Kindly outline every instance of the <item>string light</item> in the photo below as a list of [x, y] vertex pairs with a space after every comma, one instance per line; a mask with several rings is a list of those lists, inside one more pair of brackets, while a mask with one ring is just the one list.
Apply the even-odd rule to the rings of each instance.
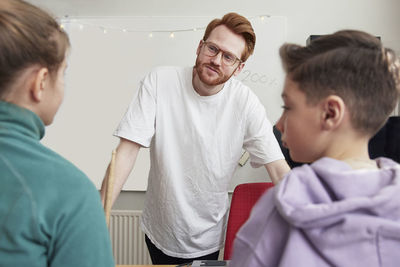
[[[82, 22], [82, 19], [78, 24], [79, 30], [83, 30], [86, 27], [96, 27], [102, 30], [103, 33], [106, 34], [111, 31], [119, 31], [125, 33], [132, 33], [149, 32], [145, 30], [139, 30], [129, 29], [125, 27], [121, 28], [113, 27], [107, 27], [103, 25], [98, 25], [86, 22]], [[148, 38], [153, 38], [154, 33], [168, 33], [170, 38], [175, 38], [175, 33], [180, 32], [196, 32], [199, 30], [205, 30], [206, 27], [193, 27], [195, 28], [182, 29], [178, 29], [156, 30], [152, 30], [148, 34]], [[71, 19], [67, 14], [61, 21], [60, 28], [65, 29], [65, 24], [76, 24], [79, 19], [73, 18]], [[266, 19], [271, 17], [271, 15], [257, 15], [259, 16], [248, 17], [249, 20], [259, 19], [261, 22], [265, 22]]]

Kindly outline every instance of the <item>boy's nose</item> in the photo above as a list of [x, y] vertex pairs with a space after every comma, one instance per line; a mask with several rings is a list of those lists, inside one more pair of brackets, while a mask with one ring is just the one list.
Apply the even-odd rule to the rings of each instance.
[[281, 116], [277, 122], [276, 125], [276, 127], [282, 134], [284, 130], [283, 123], [283, 116]]

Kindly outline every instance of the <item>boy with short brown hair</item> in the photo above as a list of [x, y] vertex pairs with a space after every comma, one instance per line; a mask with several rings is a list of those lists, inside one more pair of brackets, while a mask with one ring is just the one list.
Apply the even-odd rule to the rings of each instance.
[[282, 133], [282, 144], [288, 148], [294, 161], [315, 163], [293, 169], [282, 182], [263, 196], [253, 209], [251, 217], [238, 233], [235, 242], [231, 266], [319, 266], [395, 266], [400, 260], [398, 249], [400, 245], [400, 165], [387, 158], [370, 159], [368, 153], [368, 141], [385, 122], [397, 103], [400, 89], [399, 60], [391, 49], [385, 48], [377, 38], [364, 32], [345, 30], [321, 37], [304, 47], [298, 45], [286, 44], [281, 47], [280, 53], [287, 76], [282, 95], [284, 102], [284, 111], [276, 126]]

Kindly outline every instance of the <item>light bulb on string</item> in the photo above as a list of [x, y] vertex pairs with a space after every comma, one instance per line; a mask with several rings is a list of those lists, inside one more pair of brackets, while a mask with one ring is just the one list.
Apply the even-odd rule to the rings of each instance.
[[[98, 25], [90, 23], [82, 22], [78, 19], [70, 18], [67, 14], [60, 23], [60, 28], [64, 30], [67, 24], [75, 24], [78, 29], [82, 31], [86, 28], [95, 27], [101, 30], [104, 34], [108, 34], [108, 30], [116, 30], [125, 33], [135, 33], [142, 32], [141, 30], [129, 29], [123, 26], [121, 27], [117, 27], [107, 28], [102, 25]], [[175, 39], [175, 32], [196, 32], [200, 30], [204, 30], [206, 27], [193, 27], [191, 28], [181, 29], [159, 30], [152, 31], [147, 34], [148, 38], [153, 38], [154, 32], [158, 32], [162, 33], [164, 32], [168, 34], [167, 36], [171, 39]], [[258, 19], [263, 23], [265, 23], [267, 19], [271, 17], [270, 15], [266, 15], [265, 14], [247, 18], [250, 20]]]

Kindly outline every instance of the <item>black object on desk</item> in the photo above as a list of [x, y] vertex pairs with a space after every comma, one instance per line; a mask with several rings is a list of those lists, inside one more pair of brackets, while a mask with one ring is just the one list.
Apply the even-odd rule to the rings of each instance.
[[209, 260], [208, 260], [196, 260], [195, 262], [194, 260], [191, 266], [194, 267], [198, 266], [198, 267], [202, 266], [215, 267], [224, 266], [228, 266], [228, 261]]

